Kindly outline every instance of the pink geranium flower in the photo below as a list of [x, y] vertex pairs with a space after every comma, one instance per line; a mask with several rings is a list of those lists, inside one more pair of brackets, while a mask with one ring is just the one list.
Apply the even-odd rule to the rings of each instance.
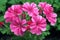
[[54, 26], [57, 20], [57, 18], [56, 20], [57, 14], [53, 12], [53, 7], [50, 6], [52, 5], [47, 4], [45, 7], [43, 12], [46, 16], [46, 17], [51, 24], [53, 26]]
[[19, 36], [23, 36], [23, 35], [26, 30], [26, 25], [25, 27], [26, 21], [25, 19], [21, 20], [19, 18], [17, 19], [13, 22], [10, 24], [10, 28], [12, 32], [14, 32], [15, 35]]
[[35, 16], [39, 14], [38, 11], [38, 9], [35, 3], [31, 3], [31, 4], [27, 2], [23, 4], [23, 10], [29, 13], [27, 14], [30, 16]]
[[7, 12], [8, 11], [12, 13], [17, 15], [21, 15], [22, 13], [22, 6], [20, 5], [13, 5], [9, 8], [8, 8]]
[[41, 4], [40, 2], [38, 6], [42, 8], [43, 9], [43, 13], [47, 16], [46, 17], [51, 24], [53, 26], [54, 26], [57, 20], [56, 18], [57, 16], [58, 15], [53, 12], [53, 7], [50, 6], [52, 5], [45, 3], [47, 2], [41, 2]]
[[6, 20], [6, 22], [12, 22], [10, 21], [14, 20], [14, 18], [17, 18], [15, 17], [22, 14], [22, 9], [21, 5], [13, 5], [9, 8], [8, 9], [5, 13], [4, 17]]
[[49, 14], [49, 13], [53, 12], [53, 7], [50, 6], [52, 5], [45, 3], [47, 2], [40, 2], [38, 6], [41, 8], [42, 8], [42, 9], [44, 13], [45, 14]]
[[30, 25], [30, 32], [33, 34], [39, 35], [43, 32], [41, 31], [46, 31], [46, 19], [41, 16], [37, 16], [32, 18], [32, 23]]
[[52, 8], [50, 4], [46, 4], [43, 10], [43, 12], [46, 16], [46, 14], [51, 14], [49, 13], [53, 12], [53, 6]]

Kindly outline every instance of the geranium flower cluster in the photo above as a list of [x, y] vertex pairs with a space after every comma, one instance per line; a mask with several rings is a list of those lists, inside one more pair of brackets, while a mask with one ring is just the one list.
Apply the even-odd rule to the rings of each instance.
[[[47, 20], [46, 22], [47, 19], [53, 27], [54, 26], [57, 20], [57, 18], [56, 20], [57, 14], [53, 12], [53, 7], [49, 4], [48, 4], [45, 2], [40, 2], [38, 5], [38, 6], [34, 3], [29, 3], [27, 2], [22, 5], [18, 4], [19, 5], [13, 5], [10, 7], [8, 9], [5, 13], [4, 17], [7, 23], [8, 21], [10, 24], [10, 28], [12, 33], [13, 31], [15, 35], [19, 36], [23, 36], [26, 31], [28, 31], [32, 33], [33, 34], [39, 35], [42, 34], [43, 31], [46, 31]], [[25, 19], [29, 17], [29, 20]], [[38, 8], [39, 6], [39, 10]], [[28, 15], [28, 16], [27, 17], [27, 15]]]

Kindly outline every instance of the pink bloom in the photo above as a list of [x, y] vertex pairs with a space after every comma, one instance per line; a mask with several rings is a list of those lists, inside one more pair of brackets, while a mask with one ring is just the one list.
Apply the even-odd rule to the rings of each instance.
[[44, 2], [41, 3], [39, 3], [39, 8], [40, 6], [43, 10], [43, 12], [46, 16], [46, 17], [51, 24], [53, 26], [54, 26], [57, 20], [56, 18], [57, 16], [58, 15], [53, 12], [53, 7], [51, 7], [51, 5]]
[[9, 12], [14, 14], [17, 15], [21, 15], [22, 13], [22, 6], [20, 5], [13, 5], [9, 8], [8, 8], [7, 12], [8, 10]]
[[43, 10], [44, 14], [46, 15], [47, 14], [51, 14], [49, 13], [53, 12], [53, 6], [52, 8], [50, 4], [46, 4], [46, 5]]
[[35, 16], [39, 14], [38, 11], [38, 9], [35, 3], [31, 3], [31, 4], [27, 2], [23, 4], [23, 10], [29, 13], [27, 14], [30, 16]]
[[53, 9], [50, 4], [48, 4], [45, 2], [40, 2], [38, 6], [41, 7], [44, 13], [44, 14], [48, 14], [54, 11], [53, 10]]
[[4, 16], [4, 17], [6, 20], [6, 22], [13, 22], [11, 21], [15, 20], [16, 16], [14, 14], [7, 11], [6, 12]]
[[45, 19], [41, 16], [37, 16], [32, 18], [32, 22], [30, 26], [30, 32], [33, 34], [39, 35], [43, 32], [41, 31], [46, 31], [46, 19]]
[[53, 26], [54, 26], [57, 20], [56, 18], [57, 16], [58, 15], [53, 12], [53, 6], [52, 8], [50, 4], [48, 4], [44, 7], [44, 11], [43, 12], [46, 16], [46, 17], [51, 24]]
[[25, 19], [21, 20], [19, 18], [17, 19], [12, 23], [10, 24], [10, 28], [12, 32], [14, 32], [15, 35], [19, 36], [23, 36], [23, 35], [26, 30], [26, 25], [25, 27], [26, 21]]
[[21, 5], [13, 5], [9, 8], [8, 9], [5, 13], [4, 17], [6, 20], [6, 22], [10, 22], [14, 19], [17, 18], [15, 17], [22, 14], [22, 9]]

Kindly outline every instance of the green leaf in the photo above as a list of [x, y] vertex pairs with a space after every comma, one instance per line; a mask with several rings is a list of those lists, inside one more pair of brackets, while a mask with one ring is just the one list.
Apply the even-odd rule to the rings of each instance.
[[4, 21], [4, 16], [1, 16], [0, 18], [0, 22], [3, 21]]
[[12, 36], [12, 40], [25, 40], [23, 37], [17, 36]]
[[50, 32], [48, 31], [46, 31], [41, 34], [45, 36], [46, 36], [50, 34]]
[[5, 34], [7, 31], [7, 29], [2, 29], [1, 32], [3, 34]]
[[0, 0], [0, 11], [3, 11], [4, 12], [6, 8], [6, 6], [7, 0], [1, 1], [3, 0]]
[[0, 5], [5, 5], [7, 1], [8, 0], [0, 0]]
[[39, 38], [41, 40], [43, 40], [45, 37], [42, 33]]
[[11, 0], [7, 3], [14, 4], [16, 3], [15, 0]]
[[0, 11], [3, 11], [4, 12], [6, 8], [6, 6], [4, 5], [0, 5]]
[[54, 7], [57, 9], [59, 9], [59, 5], [57, 4], [53, 4], [53, 8]]
[[58, 20], [58, 23], [60, 23], [60, 17], [56, 20]]
[[55, 0], [55, 3], [58, 3], [59, 1], [60, 0]]
[[58, 30], [60, 30], [60, 23], [57, 27]]
[[17, 4], [21, 2], [21, 0], [11, 0], [7, 3], [13, 4]]
[[26, 14], [26, 20], [30, 20], [30, 18], [28, 14]]
[[10, 27], [5, 24], [3, 24], [5, 25], [0, 28], [0, 32], [3, 34], [11, 34], [10, 29]]
[[2, 30], [1, 26], [0, 28], [0, 32]]
[[46, 29], [47, 31], [50, 30], [50, 25], [47, 25]]

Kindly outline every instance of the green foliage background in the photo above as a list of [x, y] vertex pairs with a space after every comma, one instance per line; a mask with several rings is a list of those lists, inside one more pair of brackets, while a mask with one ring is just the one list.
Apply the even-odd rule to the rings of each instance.
[[[12, 40], [42, 40], [46, 37], [44, 36], [47, 36], [51, 33], [48, 31], [52, 29], [50, 29], [51, 27], [48, 23], [47, 28], [47, 30], [46, 31], [42, 33], [43, 34], [39, 36], [35, 35], [30, 34], [32, 33], [26, 32], [26, 33], [23, 37], [17, 36], [16, 36], [12, 33], [11, 32], [9, 27], [9, 23], [5, 23], [4, 16], [5, 12], [8, 8], [9, 7], [12, 5], [17, 4], [22, 4], [26, 2], [31, 2], [29, 3], [34, 2], [37, 4], [40, 2], [46, 2], [50, 4], [54, 7], [54, 12], [57, 13], [57, 21], [55, 26], [53, 27], [56, 28], [57, 31], [60, 30], [60, 14], [59, 16], [60, 12], [60, 0], [0, 0], [0, 22], [4, 22], [5, 24], [4, 23], [5, 26], [1, 28], [0, 27], [0, 31], [3, 35], [4, 34], [10, 35]], [[1, 40], [2, 40], [2, 38], [0, 39]], [[8, 39], [7, 38], [7, 40], [8, 40]]]

